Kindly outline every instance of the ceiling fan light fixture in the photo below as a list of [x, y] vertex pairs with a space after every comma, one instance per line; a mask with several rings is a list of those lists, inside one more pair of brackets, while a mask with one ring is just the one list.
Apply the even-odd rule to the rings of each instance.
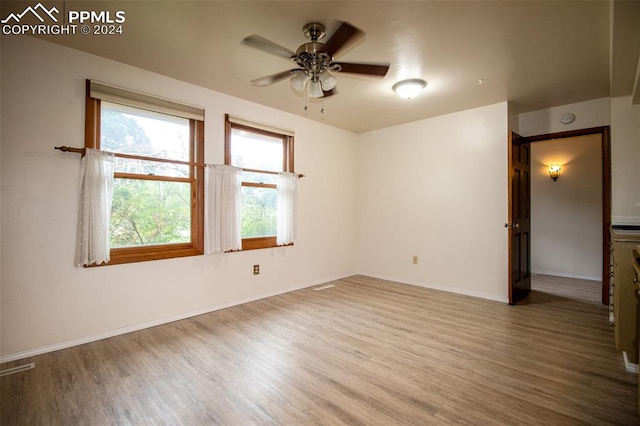
[[336, 85], [337, 83], [337, 79], [333, 76], [325, 69], [319, 75], [320, 80], [322, 87], [323, 90], [326, 91], [332, 90]]
[[322, 90], [322, 85], [320, 84], [320, 80], [313, 81], [313, 79], [309, 84], [309, 97], [312, 98], [320, 98], [324, 96], [324, 92]]
[[318, 79], [317, 81], [312, 81], [310, 84], [309, 93], [309, 97], [314, 98], [320, 98], [324, 96], [324, 94], [322, 88], [321, 83]]
[[399, 96], [406, 99], [410, 99], [418, 96], [427, 84], [424, 80], [418, 79], [408, 79], [397, 82], [391, 87]]
[[303, 71], [301, 71], [291, 78], [291, 84], [294, 89], [301, 92], [305, 90], [305, 88], [308, 78], [307, 74]]

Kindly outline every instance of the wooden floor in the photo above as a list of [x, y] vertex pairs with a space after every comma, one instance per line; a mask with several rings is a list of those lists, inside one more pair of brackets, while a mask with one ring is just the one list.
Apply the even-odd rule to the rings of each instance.
[[333, 282], [335, 287], [321, 291], [306, 289], [150, 329], [2, 365], [2, 369], [34, 361], [37, 368], [1, 378], [1, 425], [139, 425], [156, 424], [196, 425], [345, 424], [354, 425], [435, 424], [506, 425], [637, 424], [637, 376], [625, 371], [622, 356], [615, 351], [607, 308], [599, 303], [599, 283], [537, 276], [530, 296], [522, 305], [514, 306], [358, 276]]

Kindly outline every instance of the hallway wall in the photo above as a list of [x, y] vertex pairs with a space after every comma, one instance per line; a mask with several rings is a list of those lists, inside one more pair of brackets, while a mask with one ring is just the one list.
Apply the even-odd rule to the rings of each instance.
[[[601, 138], [600, 134], [580, 137], [531, 143], [531, 146], [532, 273], [596, 280], [602, 280], [602, 169]], [[553, 163], [562, 163], [561, 175], [555, 183], [549, 176], [547, 167]]]

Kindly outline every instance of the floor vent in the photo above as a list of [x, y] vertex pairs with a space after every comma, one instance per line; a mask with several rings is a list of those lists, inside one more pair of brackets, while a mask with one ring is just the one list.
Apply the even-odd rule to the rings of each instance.
[[32, 369], [35, 367], [35, 363], [29, 363], [31, 364], [26, 364], [19, 366], [0, 371], [0, 377]]
[[330, 284], [322, 286], [314, 288], [313, 289], [314, 291], [318, 291], [323, 290], [334, 287], [334, 285], [333, 284]]

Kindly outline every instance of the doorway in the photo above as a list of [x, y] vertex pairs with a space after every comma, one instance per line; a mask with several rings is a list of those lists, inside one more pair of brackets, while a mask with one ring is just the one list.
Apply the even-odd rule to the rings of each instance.
[[[602, 269], [602, 277], [601, 300], [603, 304], [609, 304], [609, 249], [610, 237], [609, 230], [610, 226], [611, 200], [611, 170], [610, 147], [610, 130], [609, 126], [599, 127], [572, 131], [524, 137], [519, 143], [531, 143], [579, 137], [583, 136], [600, 135], [601, 163], [601, 177], [600, 181], [602, 186], [602, 215], [600, 232], [602, 236], [602, 251], [600, 255], [600, 261]], [[514, 253], [511, 246], [509, 249], [509, 265], [513, 265], [514, 257], [519, 253]], [[510, 280], [509, 293], [510, 301], [512, 296], [511, 278]], [[511, 200], [509, 208], [511, 213], [513, 208]], [[510, 278], [514, 272], [510, 270]]]

